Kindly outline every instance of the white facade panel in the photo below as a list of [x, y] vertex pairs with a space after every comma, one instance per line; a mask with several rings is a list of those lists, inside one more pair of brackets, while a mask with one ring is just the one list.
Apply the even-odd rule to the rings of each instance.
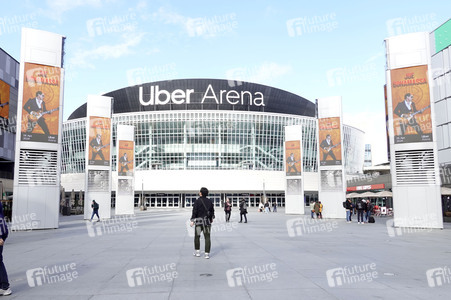
[[387, 69], [394, 69], [417, 65], [427, 64], [430, 57], [428, 49], [428, 34], [424, 32], [414, 33], [397, 36], [386, 39], [387, 51]]
[[441, 125], [448, 122], [448, 114], [451, 113], [447, 111], [447, 100], [443, 101], [436, 102], [436, 119], [436, 123], [437, 125]]

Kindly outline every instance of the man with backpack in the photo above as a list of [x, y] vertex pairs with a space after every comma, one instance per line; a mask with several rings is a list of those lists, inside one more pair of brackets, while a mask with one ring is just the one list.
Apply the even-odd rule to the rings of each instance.
[[361, 200], [356, 202], [356, 207], [358, 220], [358, 224], [364, 224], [363, 218], [363, 214], [367, 209], [366, 200], [364, 199]]
[[99, 223], [100, 219], [98, 212], [99, 208], [99, 204], [94, 200], [92, 200], [91, 208], [93, 209], [93, 210], [91, 218], [91, 222], [93, 219], [94, 215], [97, 215], [98, 219], [97, 223], [98, 221]]
[[195, 252], [192, 254], [197, 257], [201, 256], [200, 255], [200, 235], [202, 231], [205, 239], [205, 259], [210, 259], [209, 255], [211, 247], [211, 238], [210, 240], [211, 225], [215, 216], [214, 211], [214, 207], [212, 201], [207, 197], [209, 193], [208, 188], [202, 187], [199, 194], [200, 197], [194, 202], [192, 211], [191, 222], [191, 227], [195, 225], [195, 233], [194, 240]]

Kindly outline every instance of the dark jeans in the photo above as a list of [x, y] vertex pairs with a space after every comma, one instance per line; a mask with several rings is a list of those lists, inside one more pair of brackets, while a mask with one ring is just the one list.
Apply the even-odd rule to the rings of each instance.
[[242, 219], [244, 215], [245, 221], [246, 222], [247, 222], [247, 218], [246, 213], [240, 213], [240, 222], [242, 222]]
[[201, 232], [203, 232], [205, 240], [205, 252], [210, 254], [211, 244], [210, 234], [211, 230], [211, 225], [196, 225], [195, 228], [195, 233], [194, 242], [195, 250], [200, 250], [200, 236]]
[[363, 216], [364, 210], [357, 210], [358, 223], [359, 222], [363, 222], [364, 220], [363, 221]]
[[95, 210], [92, 212], [91, 221], [93, 219], [94, 215], [98, 215], [97, 216], [100, 221], [100, 218], [97, 210]]
[[0, 246], [0, 288], [4, 290], [8, 289], [9, 287], [9, 283], [7, 273], [5, 266], [3, 262], [3, 256], [2, 254], [3, 250], [3, 246]]
[[229, 222], [231, 215], [231, 211], [225, 211], [225, 221], [228, 222]]

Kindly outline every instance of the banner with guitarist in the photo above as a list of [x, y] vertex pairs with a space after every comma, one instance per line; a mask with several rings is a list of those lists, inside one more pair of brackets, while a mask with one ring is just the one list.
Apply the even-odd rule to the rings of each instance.
[[338, 117], [331, 117], [329, 118], [322, 118], [318, 119], [319, 129], [319, 137], [320, 146], [319, 144], [320, 154], [320, 166], [337, 165], [341, 165], [342, 163], [341, 141], [340, 118]]
[[61, 68], [29, 63], [25, 63], [24, 68], [24, 78], [22, 108], [21, 141], [28, 141], [56, 143], [58, 142], [59, 119], [60, 93], [60, 84]]
[[428, 71], [427, 65], [418, 66], [391, 70], [391, 83], [393, 114], [394, 144], [401, 143], [426, 142], [432, 141], [432, 135], [431, 106], [427, 71]]
[[110, 153], [111, 149], [110, 145], [111, 131], [111, 119], [106, 117], [101, 117], [91, 116], [89, 120], [90, 124], [89, 129], [89, 158], [88, 162], [90, 166], [91, 165], [110, 166]]
[[302, 164], [301, 155], [300, 142], [301, 141], [298, 140], [294, 141], [287, 141], [285, 142], [286, 164], [286, 175], [289, 176], [300, 176], [302, 171]]
[[0, 117], [7, 119], [9, 118], [9, 107], [10, 89], [10, 85], [0, 80]]
[[119, 143], [118, 164], [117, 163], [118, 176], [133, 176], [134, 166], [134, 142], [132, 141], [120, 140]]

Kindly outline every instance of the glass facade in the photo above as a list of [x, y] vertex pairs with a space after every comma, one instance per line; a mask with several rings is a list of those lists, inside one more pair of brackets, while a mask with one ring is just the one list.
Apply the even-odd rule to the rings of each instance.
[[[116, 148], [116, 128], [117, 124], [135, 125], [135, 162], [137, 171], [157, 169], [162, 170], [240, 170], [244, 169], [257, 170], [283, 171], [284, 166], [283, 159], [284, 127], [288, 125], [302, 125], [304, 138], [304, 170], [308, 172], [315, 172], [317, 168], [316, 159], [317, 152], [316, 143], [316, 119], [307, 117], [276, 114], [271, 114], [240, 112], [202, 111], [197, 112], [185, 111], [142, 113], [128, 114], [118, 114], [113, 116], [113, 147]], [[86, 118], [65, 122], [63, 126], [63, 141], [62, 174], [84, 173], [85, 165], [85, 127]], [[116, 152], [113, 148], [113, 171], [116, 171]]]

